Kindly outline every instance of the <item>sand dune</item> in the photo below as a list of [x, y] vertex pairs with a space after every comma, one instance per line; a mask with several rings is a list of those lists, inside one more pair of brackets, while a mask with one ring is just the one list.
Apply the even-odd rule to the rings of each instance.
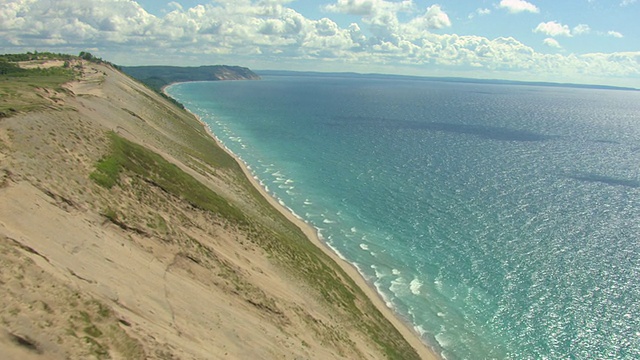
[[[338, 268], [326, 255], [339, 262], [331, 252], [310, 252], [308, 258], [330, 268], [344, 288], [353, 290], [353, 305], [334, 304], [286, 262], [290, 261], [273, 248], [269, 235], [296, 233], [271, 213], [237, 165], [222, 155], [213, 155], [202, 150], [215, 145], [197, 119], [108, 65], [84, 62], [81, 78], [58, 89], [39, 89], [43, 97], [51, 102], [47, 109], [20, 113], [0, 120], [0, 286], [3, 294], [0, 298], [0, 359], [104, 358], [199, 359], [319, 359], [433, 358], [431, 353], [407, 327], [397, 320], [352, 268], [343, 263]], [[147, 148], [220, 195], [249, 218], [244, 224], [199, 207], [153, 180], [155, 175], [142, 176], [126, 171], [120, 175], [120, 184], [109, 189], [90, 179], [98, 162], [112, 151], [109, 132]], [[303, 229], [319, 248], [325, 249], [308, 229]], [[349, 314], [355, 313], [362, 314], [362, 325]], [[380, 310], [392, 324], [376, 318]], [[385, 339], [376, 338], [377, 331], [385, 335]]]

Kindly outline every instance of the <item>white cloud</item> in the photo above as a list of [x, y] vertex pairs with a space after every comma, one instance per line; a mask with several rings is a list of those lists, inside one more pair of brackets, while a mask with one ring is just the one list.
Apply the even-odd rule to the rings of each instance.
[[533, 31], [537, 33], [538, 32], [551, 36], [555, 37], [556, 36], [564, 36], [571, 37], [571, 31], [567, 25], [564, 25], [555, 21], [551, 21], [544, 23], [540, 23]]
[[172, 1], [167, 4], [168, 7], [171, 8], [179, 10], [183, 10], [183, 6], [180, 4], [176, 2]]
[[381, 12], [391, 12], [396, 13], [400, 11], [408, 11], [414, 8], [413, 0], [404, 0], [400, 2], [395, 2], [383, 0], [337, 0], [336, 4], [331, 4], [324, 7], [324, 9], [330, 12], [334, 12], [341, 13], [364, 16], [373, 16], [378, 14]]
[[[248, 65], [259, 63], [262, 68], [287, 68], [287, 64], [312, 60], [323, 60], [305, 63], [315, 68], [336, 63], [331, 70], [384, 71], [386, 65], [393, 64], [392, 71], [404, 66], [422, 74], [439, 66], [449, 69], [472, 69], [490, 74], [500, 71], [504, 76], [538, 78], [565, 79], [572, 76], [576, 79], [617, 76], [630, 82], [640, 80], [640, 52], [578, 55], [543, 54], [511, 37], [490, 38], [436, 33], [431, 30], [452, 26], [449, 17], [439, 5], [432, 5], [419, 14], [411, 1], [394, 2], [381, 0], [339, 0], [334, 5], [336, 10], [362, 13], [362, 20], [343, 27], [330, 18], [310, 19], [286, 6], [286, 1], [222, 0], [189, 8], [173, 6], [173, 10], [161, 16], [151, 15], [131, 0], [60, 0], [53, 2], [34, 0], [0, 1], [0, 47], [6, 51], [32, 51], [43, 47], [47, 50], [65, 52], [86, 50], [112, 61], [124, 64], [168, 63], [184, 64], [186, 58], [193, 62], [204, 63], [228, 61]], [[543, 42], [552, 48], [560, 45], [551, 37], [572, 34], [568, 27], [556, 22], [540, 23], [538, 31], [548, 36]], [[575, 35], [585, 33], [589, 27], [581, 23], [572, 30]], [[401, 21], [397, 14], [405, 11]], [[609, 36], [622, 35], [612, 31]]]
[[474, 12], [469, 14], [468, 17], [469, 19], [473, 19], [476, 15], [480, 16], [489, 15], [491, 12], [491, 10], [487, 8], [479, 8]]
[[619, 5], [623, 7], [628, 6], [636, 2], [638, 0], [623, 0]]
[[507, 9], [511, 13], [529, 12], [534, 13], [539, 13], [539, 9], [533, 4], [523, 0], [501, 0], [497, 7]]
[[617, 38], [623, 38], [624, 36], [620, 32], [614, 31], [608, 31], [607, 34], [609, 36]]
[[411, 22], [415, 26], [423, 28], [434, 29], [440, 29], [451, 26], [451, 22], [447, 14], [441, 9], [439, 5], [433, 5], [428, 7], [424, 15], [414, 18]]
[[579, 24], [573, 28], [572, 33], [575, 35], [580, 35], [587, 34], [591, 32], [589, 25], [585, 24]]
[[547, 46], [555, 48], [562, 48], [557, 40], [556, 40], [552, 38], [545, 38], [543, 41], [543, 43]]

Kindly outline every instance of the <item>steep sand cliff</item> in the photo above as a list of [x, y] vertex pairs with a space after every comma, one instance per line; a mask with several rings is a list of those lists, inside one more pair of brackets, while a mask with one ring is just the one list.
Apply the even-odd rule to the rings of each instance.
[[[31, 87], [41, 105], [0, 119], [0, 359], [108, 358], [121, 359], [320, 359], [427, 358], [432, 354], [394, 318], [395, 327], [382, 315], [391, 316], [378, 299], [376, 307], [370, 302], [373, 293], [339, 266], [269, 203], [246, 177], [239, 165], [218, 147], [195, 118], [152, 91], [107, 65], [83, 62], [78, 65], [78, 79], [59, 88]], [[115, 184], [104, 183], [109, 176], [116, 179]]]

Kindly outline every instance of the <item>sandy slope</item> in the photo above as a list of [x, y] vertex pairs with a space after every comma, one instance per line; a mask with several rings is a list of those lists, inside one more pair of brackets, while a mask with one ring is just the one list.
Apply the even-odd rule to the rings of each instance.
[[[98, 160], [109, 151], [108, 130], [148, 147], [221, 194], [248, 208], [252, 205], [233, 183], [233, 175], [198, 163], [180, 151], [190, 144], [168, 120], [198, 123], [143, 86], [107, 66], [86, 63], [81, 80], [67, 85], [67, 91], [45, 93], [52, 97], [52, 110], [27, 113], [0, 120], [0, 270], [0, 330], [0, 359], [83, 358], [285, 359], [384, 358], [381, 350], [362, 331], [341, 320], [341, 315], [330, 309], [306, 285], [281, 268], [247, 238], [247, 234], [214, 215], [197, 209], [153, 186], [138, 183], [135, 178], [123, 178], [124, 185], [107, 191], [88, 178]], [[425, 359], [432, 355], [407, 328], [397, 321], [352, 268], [342, 264]], [[118, 225], [103, 216], [107, 209], [114, 210], [122, 221]]]

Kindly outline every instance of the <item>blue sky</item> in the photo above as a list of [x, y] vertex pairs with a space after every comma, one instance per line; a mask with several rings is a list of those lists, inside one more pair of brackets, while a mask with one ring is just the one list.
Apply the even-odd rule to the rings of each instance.
[[215, 1], [193, 0], [162, 1], [152, 0], [0, 0], [0, 48], [5, 52], [44, 50], [75, 53], [86, 50], [113, 62], [124, 65], [169, 64], [174, 65], [233, 64], [259, 69], [282, 69], [324, 71], [347, 71], [438, 76], [451, 76], [603, 84], [640, 87], [640, 0], [572, 0], [564, 1], [530, 0], [429, 1], [421, 0], [219, 0]]

